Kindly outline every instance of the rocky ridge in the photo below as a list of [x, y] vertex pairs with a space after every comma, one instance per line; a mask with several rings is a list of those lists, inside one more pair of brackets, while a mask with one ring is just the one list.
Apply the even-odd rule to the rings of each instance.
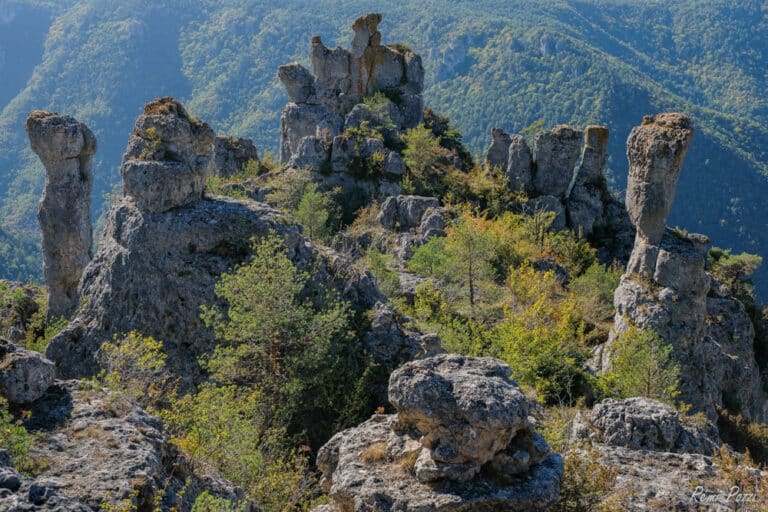
[[317, 465], [323, 473], [321, 485], [333, 503], [316, 508], [314, 512], [353, 511], [489, 511], [493, 510], [524, 511], [544, 510], [557, 498], [563, 467], [562, 458], [551, 453], [547, 444], [533, 426], [528, 401], [510, 377], [511, 371], [507, 365], [490, 358], [473, 358], [455, 355], [439, 355], [405, 364], [392, 374], [389, 381], [389, 399], [397, 413], [392, 415], [377, 414], [363, 424], [335, 435], [318, 453]]

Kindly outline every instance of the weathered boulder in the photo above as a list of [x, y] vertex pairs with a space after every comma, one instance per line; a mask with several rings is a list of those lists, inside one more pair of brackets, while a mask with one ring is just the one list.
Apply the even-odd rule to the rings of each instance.
[[53, 382], [55, 375], [55, 367], [53, 363], [45, 358], [40, 354], [14, 345], [8, 341], [0, 338], [0, 395], [12, 403], [21, 404], [31, 403], [44, 394]]
[[289, 164], [292, 168], [301, 169], [320, 170], [328, 161], [330, 154], [330, 148], [326, 145], [318, 137], [312, 136], [301, 137], [295, 152], [291, 157]]
[[211, 172], [211, 162], [214, 156], [215, 134], [207, 124], [191, 117], [179, 102], [171, 98], [165, 97], [146, 104], [143, 115], [138, 118], [128, 143], [121, 167], [125, 197], [131, 198], [142, 211], [161, 212], [199, 200], [204, 190], [206, 181]]
[[258, 163], [258, 154], [256, 148], [251, 139], [233, 137], [217, 136], [215, 142], [214, 168], [213, 174], [222, 177], [228, 177], [241, 172], [248, 162], [254, 162]]
[[[215, 496], [245, 503], [243, 491], [221, 477], [212, 469], [181, 454], [171, 442], [160, 421], [121, 396], [101, 389], [85, 386], [79, 381], [59, 381], [49, 388], [45, 395], [29, 406], [30, 415], [24, 420], [24, 427], [38, 433], [29, 455], [47, 462], [34, 477], [22, 477], [10, 468], [10, 462], [0, 455], [0, 510], [54, 510], [64, 512], [85, 512], [104, 510], [105, 502], [118, 510], [129, 506], [133, 510], [177, 509], [181, 512], [188, 512], [198, 495], [205, 491]], [[247, 502], [244, 510], [252, 510]]]
[[88, 127], [69, 116], [35, 110], [26, 119], [26, 128], [33, 151], [39, 156], [46, 170], [46, 176], [43, 194], [38, 206], [38, 219], [42, 233], [43, 268], [48, 291], [48, 320], [71, 316], [79, 302], [77, 289], [83, 270], [92, 256], [91, 197], [93, 182], [92, 159], [97, 149], [96, 138]]
[[508, 166], [510, 146], [512, 142], [511, 136], [499, 128], [491, 128], [491, 144], [486, 154], [486, 163], [491, 166], [497, 166], [504, 170], [506, 170]]
[[333, 138], [341, 134], [344, 128], [344, 118], [337, 114], [330, 113], [327, 108], [322, 105], [303, 103], [288, 103], [283, 109], [280, 124], [280, 156], [281, 162], [287, 163], [297, 151], [299, 142], [303, 137], [310, 136], [316, 137], [323, 141], [326, 145], [330, 145]]
[[292, 103], [308, 103], [315, 95], [314, 78], [310, 71], [298, 63], [292, 63], [278, 67], [278, 76], [286, 89]]
[[[439, 209], [439, 199], [432, 197], [426, 197], [410, 195], [399, 195], [401, 196], [388, 197], [382, 204], [377, 219], [382, 226], [388, 229], [397, 229], [402, 231], [406, 231], [419, 228], [426, 212], [430, 209]], [[432, 211], [432, 216], [440, 212]], [[431, 222], [438, 222], [434, 220]]]
[[558, 125], [550, 131], [539, 132], [534, 139], [534, 146], [536, 170], [533, 180], [534, 187], [539, 194], [553, 196], [564, 199], [574, 174], [576, 164], [581, 153], [583, 137], [583, 132], [564, 125]]
[[644, 450], [681, 453], [695, 453], [705, 455], [713, 455], [722, 445], [716, 425], [705, 421], [703, 425], [696, 426], [689, 421], [684, 421], [675, 409], [658, 401], [640, 397], [621, 400], [607, 399], [595, 405], [592, 410], [579, 413], [575, 419], [572, 428], [572, 439], [577, 440], [589, 440], [596, 443], [636, 450]]
[[629, 175], [626, 196], [626, 206], [631, 220], [638, 230], [638, 235], [650, 244], [656, 244], [660, 242], [672, 204], [684, 157], [689, 147], [693, 134], [693, 130], [690, 117], [680, 113], [665, 113], [655, 116], [645, 116], [642, 125], [634, 127], [627, 141], [627, 156], [629, 160]]
[[404, 365], [390, 376], [389, 399], [398, 412], [394, 415], [375, 415], [365, 423], [337, 434], [319, 451], [317, 463], [323, 474], [321, 485], [331, 498], [331, 503], [315, 510], [332, 512], [449, 511], [526, 511], [545, 510], [557, 497], [563, 468], [560, 456], [551, 454], [545, 441], [533, 428], [528, 417], [529, 403], [510, 377], [511, 369], [499, 361], [488, 358], [472, 358], [455, 355], [438, 355]]
[[506, 174], [509, 181], [509, 185], [512, 190], [520, 190], [524, 192], [531, 192], [533, 185], [532, 153], [525, 138], [520, 135], [511, 135], [507, 159]]

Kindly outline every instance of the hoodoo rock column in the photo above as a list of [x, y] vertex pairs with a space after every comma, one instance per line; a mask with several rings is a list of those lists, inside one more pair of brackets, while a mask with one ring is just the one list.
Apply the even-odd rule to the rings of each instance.
[[38, 207], [38, 218], [42, 232], [42, 244], [44, 275], [48, 290], [48, 320], [71, 316], [79, 302], [78, 285], [84, 269], [92, 256], [92, 231], [90, 211], [93, 179], [92, 172], [92, 158], [97, 149], [96, 138], [88, 127], [69, 116], [36, 110], [31, 113], [25, 123], [33, 151], [40, 157], [46, 171], [44, 192]]

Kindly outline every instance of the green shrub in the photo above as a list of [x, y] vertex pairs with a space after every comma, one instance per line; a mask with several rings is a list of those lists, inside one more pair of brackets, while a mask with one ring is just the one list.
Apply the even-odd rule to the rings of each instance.
[[366, 251], [366, 258], [367, 266], [376, 277], [380, 290], [388, 297], [393, 297], [400, 294], [401, 290], [400, 281], [397, 273], [388, 267], [391, 258], [372, 247]]
[[600, 377], [605, 390], [609, 395], [621, 398], [641, 396], [666, 402], [673, 403], [678, 394], [680, 369], [671, 356], [673, 347], [667, 343], [653, 330], [632, 327], [626, 332], [619, 335], [612, 350], [610, 371]]
[[571, 281], [569, 287], [573, 293], [581, 315], [592, 323], [597, 324], [611, 320], [614, 315], [613, 299], [615, 290], [618, 286], [622, 271], [614, 266], [605, 266], [594, 262], [584, 273]]
[[11, 414], [8, 409], [8, 402], [0, 395], [0, 448], [8, 451], [12, 459], [12, 463], [16, 469], [25, 474], [29, 474], [33, 473], [40, 468], [40, 463], [32, 459], [30, 455], [30, 450], [35, 441], [36, 436], [27, 432], [20, 420], [16, 420]]
[[206, 491], [203, 491], [196, 499], [192, 507], [191, 512], [245, 512], [247, 509], [246, 504], [236, 504], [231, 501], [224, 498], [218, 498], [213, 496]]

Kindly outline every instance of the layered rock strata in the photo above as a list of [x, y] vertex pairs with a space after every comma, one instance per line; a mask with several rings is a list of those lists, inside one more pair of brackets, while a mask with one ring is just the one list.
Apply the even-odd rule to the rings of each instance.
[[42, 233], [43, 270], [48, 291], [48, 320], [71, 316], [79, 302], [78, 285], [84, 269], [92, 256], [92, 233], [90, 207], [93, 182], [92, 160], [97, 148], [96, 138], [88, 127], [69, 116], [35, 110], [26, 119], [26, 128], [33, 151], [39, 156], [46, 170], [46, 176], [43, 194], [38, 206], [38, 219]]
[[377, 414], [363, 424], [335, 435], [319, 452], [317, 462], [323, 474], [321, 485], [331, 498], [331, 504], [317, 508], [315, 512], [356, 511], [441, 511], [456, 510], [489, 511], [494, 510], [523, 511], [545, 510], [557, 498], [563, 467], [561, 457], [550, 453], [547, 443], [535, 430], [529, 416], [530, 404], [510, 377], [511, 371], [507, 365], [491, 358], [472, 358], [455, 355], [440, 355], [408, 363], [392, 374], [389, 383], [389, 398], [397, 413], [393, 415]]

